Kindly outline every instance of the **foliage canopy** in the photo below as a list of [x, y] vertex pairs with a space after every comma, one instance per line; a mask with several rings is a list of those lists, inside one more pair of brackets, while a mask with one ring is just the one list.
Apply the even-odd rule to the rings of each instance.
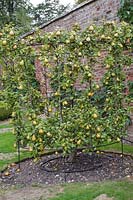
[[[15, 133], [23, 145], [28, 144], [30, 150], [36, 155], [43, 153], [46, 148], [55, 148], [57, 151], [61, 148], [64, 154], [70, 154], [81, 147], [90, 152], [96, 151], [97, 147], [103, 144], [112, 142], [119, 141], [122, 136], [126, 134], [126, 124], [128, 119], [129, 109], [129, 99], [126, 93], [128, 89], [128, 84], [126, 84], [126, 75], [123, 69], [130, 67], [132, 58], [123, 52], [126, 51], [130, 52], [131, 48], [132, 26], [124, 22], [118, 25], [113, 22], [107, 22], [100, 26], [91, 25], [83, 31], [80, 30], [80, 27], [76, 24], [71, 31], [59, 31], [43, 34], [38, 31], [33, 36], [30, 36], [25, 39], [18, 39], [17, 33], [10, 27], [5, 26], [0, 35], [0, 50], [1, 56], [0, 61], [3, 68], [3, 79], [5, 92], [5, 96], [9, 102], [12, 102], [13, 112], [12, 114]], [[34, 60], [38, 60], [42, 64], [41, 84], [44, 88], [44, 97], [40, 92], [38, 83], [36, 80]], [[104, 75], [99, 82], [96, 81], [95, 68], [99, 66], [103, 68]], [[32, 44], [38, 44], [39, 48], [33, 50]], [[76, 81], [79, 80], [80, 87], [77, 87]], [[43, 110], [45, 118], [40, 116]], [[99, 95], [104, 93], [104, 99]], [[49, 84], [51, 88], [51, 92], [49, 92]]]

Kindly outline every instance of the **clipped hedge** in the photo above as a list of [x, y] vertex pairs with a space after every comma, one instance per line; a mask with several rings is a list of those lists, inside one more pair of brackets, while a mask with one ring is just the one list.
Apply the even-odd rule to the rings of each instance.
[[12, 112], [11, 108], [9, 108], [8, 104], [2, 101], [0, 101], [0, 120], [4, 120], [9, 118], [10, 117]]

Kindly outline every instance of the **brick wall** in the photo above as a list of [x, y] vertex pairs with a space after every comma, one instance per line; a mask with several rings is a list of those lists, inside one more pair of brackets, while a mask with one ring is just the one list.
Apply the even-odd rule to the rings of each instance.
[[[77, 23], [80, 25], [81, 29], [85, 29], [89, 24], [96, 23], [96, 24], [100, 23], [104, 20], [112, 20], [119, 21], [117, 14], [118, 10], [120, 6], [120, 0], [89, 0], [87, 1], [86, 1], [76, 7], [71, 11], [62, 16], [55, 19], [51, 21], [46, 24], [44, 24], [39, 28], [43, 31], [41, 32], [50, 32], [60, 29], [70, 30], [75, 23]], [[40, 81], [41, 83], [42, 93], [44, 93], [44, 90], [42, 85], [44, 80], [41, 79], [42, 75], [41, 74], [41, 66], [39, 62], [36, 62], [37, 78], [42, 81]], [[95, 76], [96, 80], [99, 80], [101, 77], [103, 73], [103, 68], [101, 68], [98, 66], [96, 70], [95, 68]], [[76, 86], [77, 84], [77, 88], [81, 87], [78, 81], [77, 80]], [[26, 34], [29, 35], [33, 33], [33, 32]], [[104, 54], [106, 52], [103, 52], [103, 56]]]
[[[120, 6], [120, 0], [88, 0], [78, 6], [68, 13], [47, 23], [48, 24], [44, 24], [39, 28], [44, 32], [51, 32], [60, 29], [70, 30], [72, 26], [76, 23], [80, 24], [81, 29], [85, 29], [89, 24], [94, 23], [98, 24], [102, 22], [104, 20], [112, 20], [119, 21], [118, 16], [117, 18], [117, 13]], [[42, 93], [45, 94], [45, 90], [44, 85], [45, 80], [42, 79], [42, 68], [39, 61], [36, 61], [36, 63], [37, 79], [40, 81]], [[102, 76], [104, 72], [102, 68], [98, 66], [94, 69], [95, 79], [98, 81]], [[133, 81], [133, 66], [131, 66], [130, 69], [126, 69], [127, 78], [127, 82], [128, 80]], [[129, 128], [129, 133], [132, 134], [133, 132], [133, 123]], [[49, 94], [50, 93], [49, 80], [47, 80], [46, 83], [48, 90]], [[77, 80], [76, 84], [79, 89], [81, 86]], [[29, 33], [24, 35], [26, 36], [34, 33], [32, 32]], [[107, 52], [103, 52], [103, 58], [106, 53]], [[133, 117], [132, 113], [130, 117]]]
[[73, 9], [73, 10], [66, 14], [60, 17], [55, 19], [48, 23], [41, 26], [40, 28], [44, 31], [53, 31], [57, 29], [65, 29], [69, 30], [74, 25], [72, 24], [78, 23], [81, 27], [83, 29], [87, 27], [87, 26], [95, 21], [95, 23], [98, 23], [104, 20], [114, 20], [118, 21], [117, 13], [120, 6], [120, 0], [88, 0]]

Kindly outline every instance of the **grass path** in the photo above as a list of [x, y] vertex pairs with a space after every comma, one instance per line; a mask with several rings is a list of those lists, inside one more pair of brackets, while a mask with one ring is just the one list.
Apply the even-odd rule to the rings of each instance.
[[115, 181], [117, 182], [111, 181], [105, 181], [107, 182], [95, 183], [91, 184], [87, 184], [83, 183], [84, 184], [78, 184], [80, 183], [66, 185], [66, 186], [63, 193], [58, 195], [58, 196], [51, 199], [52, 200], [92, 200], [102, 194], [106, 194], [108, 197], [112, 197], [115, 200], [132, 200], [133, 194], [133, 182], [131, 181]]
[[106, 200], [132, 200], [133, 194], [133, 189], [132, 191], [133, 185], [133, 181], [129, 180], [125, 179], [127, 180], [117, 181], [109, 181], [97, 183], [72, 183], [60, 185], [50, 185], [52, 186], [44, 185], [33, 185], [25, 187], [20, 185], [14, 186], [12, 187], [10, 186], [6, 188], [1, 188], [0, 191], [0, 200], [13, 200], [17, 199], [22, 200], [95, 200], [96, 198], [101, 200], [100, 196], [101, 197], [102, 197], [106, 196]]

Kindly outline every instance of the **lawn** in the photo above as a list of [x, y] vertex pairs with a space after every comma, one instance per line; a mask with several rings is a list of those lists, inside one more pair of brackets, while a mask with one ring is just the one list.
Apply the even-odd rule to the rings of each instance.
[[[113, 144], [108, 146], [101, 147], [100, 150], [116, 151], [121, 152], [121, 143], [115, 143], [117, 144]], [[124, 153], [126, 153], [133, 154], [133, 146], [131, 145], [125, 144], [123, 145]]]
[[[14, 148], [15, 139], [15, 135], [12, 134], [12, 132], [7, 132], [0, 134], [0, 171], [2, 170], [8, 165], [13, 162], [16, 162], [18, 159], [17, 154], [17, 150], [18, 149]], [[21, 151], [21, 160], [28, 157], [31, 157], [31, 153], [25, 151]]]
[[74, 183], [65, 185], [63, 193], [59, 194], [55, 197], [50, 199], [51, 200], [92, 200], [101, 194], [105, 194], [109, 197], [114, 197], [115, 199], [116, 200], [132, 200], [133, 194], [133, 182], [124, 180], [123, 181], [119, 181], [113, 182], [115, 181], [109, 181], [98, 183], [89, 184], [83, 183]]
[[16, 149], [14, 147], [15, 139], [15, 135], [12, 134], [12, 132], [6, 132], [1, 134], [0, 135], [0, 153], [9, 153], [16, 152]]

